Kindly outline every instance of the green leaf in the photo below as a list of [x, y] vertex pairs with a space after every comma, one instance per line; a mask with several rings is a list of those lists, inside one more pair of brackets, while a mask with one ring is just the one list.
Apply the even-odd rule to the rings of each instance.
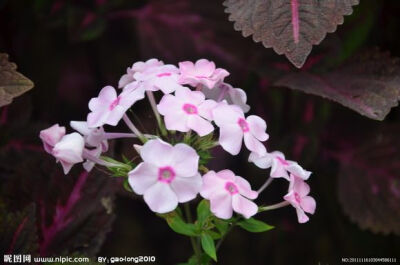
[[4, 53], [0, 53], [0, 107], [10, 104], [15, 97], [19, 96], [29, 90], [33, 88], [34, 85], [33, 82], [20, 73], [16, 71], [17, 67], [15, 64], [8, 61], [8, 55]]
[[213, 260], [217, 261], [216, 250], [215, 246], [214, 241], [211, 235], [207, 233], [202, 233], [201, 236], [201, 244], [203, 249], [208, 256], [210, 256]]
[[174, 212], [168, 214], [162, 215], [160, 216], [164, 217], [171, 229], [177, 233], [188, 236], [198, 236], [199, 232], [194, 224], [192, 224], [184, 222], [180, 215], [174, 211]]
[[197, 220], [199, 223], [200, 227], [202, 227], [205, 222], [211, 215], [210, 206], [209, 201], [205, 200], [203, 200], [198, 204], [197, 209]]
[[241, 221], [237, 223], [240, 227], [250, 232], [258, 233], [259, 232], [264, 232], [273, 229], [274, 227], [267, 224], [261, 221], [257, 220], [253, 218], [249, 218]]
[[224, 235], [226, 233], [229, 228], [229, 223], [223, 220], [221, 220], [217, 218], [215, 218], [214, 222], [213, 222], [215, 226], [221, 234], [222, 235]]

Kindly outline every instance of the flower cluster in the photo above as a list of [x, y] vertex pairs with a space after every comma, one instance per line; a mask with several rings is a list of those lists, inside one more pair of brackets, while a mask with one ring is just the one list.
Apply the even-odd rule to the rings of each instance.
[[[121, 167], [124, 163], [102, 156], [108, 149], [108, 141], [112, 139], [131, 137], [140, 139], [143, 145], [135, 145], [141, 159], [136, 167], [131, 167], [126, 173], [127, 181], [135, 194], [143, 195], [144, 200], [152, 211], [162, 214], [174, 211], [180, 203], [185, 203], [194, 199], [199, 195], [209, 201], [211, 214], [221, 219], [231, 219], [234, 211], [246, 220], [261, 211], [271, 209], [271, 206], [259, 207], [254, 201], [270, 182], [274, 178], [283, 178], [289, 182], [289, 189], [280, 205], [292, 205], [296, 210], [300, 224], [308, 221], [307, 213], [313, 214], [316, 206], [315, 200], [308, 195], [310, 188], [305, 182], [310, 176], [311, 172], [305, 170], [296, 162], [287, 160], [281, 152], [267, 152], [264, 142], [268, 140], [267, 125], [263, 119], [255, 115], [245, 115], [250, 109], [246, 102], [248, 97], [244, 91], [225, 82], [225, 78], [230, 75], [225, 69], [217, 68], [213, 62], [203, 59], [194, 62], [180, 62], [179, 67], [154, 59], [133, 64], [121, 78], [117, 89], [111, 86], [104, 87], [97, 96], [89, 101], [89, 113], [85, 121], [71, 121], [70, 126], [76, 131], [66, 135], [66, 129], [57, 124], [40, 132], [45, 150], [56, 158], [67, 174], [73, 165], [82, 162], [85, 170], [90, 171], [96, 163], [112, 170]], [[242, 149], [243, 144], [251, 152], [248, 160], [263, 169], [271, 168], [269, 180], [257, 191], [253, 190], [247, 180], [228, 169], [217, 172], [207, 169], [205, 162], [211, 149], [219, 146], [231, 155], [238, 155]], [[128, 112], [136, 102], [147, 96], [156, 117], [159, 134], [143, 134], [128, 117]], [[105, 132], [103, 125], [115, 126], [122, 120], [132, 132], [127, 133]], [[158, 105], [153, 92], [162, 92]]]

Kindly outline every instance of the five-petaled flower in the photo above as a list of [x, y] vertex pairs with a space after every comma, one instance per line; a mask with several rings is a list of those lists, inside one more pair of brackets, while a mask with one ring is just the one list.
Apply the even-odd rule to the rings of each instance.
[[199, 91], [192, 91], [185, 87], [175, 92], [175, 95], [164, 95], [157, 107], [160, 114], [164, 116], [166, 126], [168, 130], [175, 130], [183, 132], [187, 132], [191, 129], [198, 133], [201, 137], [212, 132], [214, 128], [210, 121], [212, 118], [212, 109], [218, 104], [212, 100], [205, 100], [205, 97], [203, 93]]
[[304, 182], [304, 180], [294, 175], [290, 175], [290, 181], [288, 193], [283, 198], [290, 203], [296, 210], [298, 218], [298, 223], [304, 223], [308, 221], [309, 217], [304, 212], [314, 214], [316, 208], [316, 204], [315, 199], [308, 195], [310, 191], [310, 188], [308, 184]]
[[240, 151], [243, 137], [245, 145], [250, 151], [256, 152], [259, 155], [264, 155], [266, 152], [266, 147], [259, 141], [266, 141], [269, 137], [266, 131], [267, 126], [265, 121], [259, 117], [254, 115], [250, 115], [246, 119], [242, 110], [238, 106], [223, 104], [219, 104], [213, 111], [213, 118], [216, 124], [220, 129], [219, 142], [223, 149], [233, 155], [237, 155]]
[[82, 158], [84, 147], [84, 140], [82, 136], [78, 133], [74, 132], [75, 133], [68, 134], [62, 137], [60, 141], [55, 145], [52, 152], [53, 156], [57, 159], [57, 162], [60, 162], [64, 170], [64, 174], [68, 174], [74, 164], [78, 163], [83, 162], [83, 156]]
[[187, 61], [179, 63], [180, 75], [179, 80], [180, 84], [188, 84], [195, 87], [201, 84], [211, 89], [218, 83], [223, 81], [225, 77], [230, 74], [225, 69], [219, 68], [216, 69], [214, 62], [209, 61], [205, 59], [200, 59], [194, 64], [191, 62]]
[[284, 154], [278, 151], [275, 151], [270, 153], [266, 153], [265, 155], [261, 156], [255, 153], [251, 153], [249, 157], [249, 162], [252, 162], [260, 168], [264, 169], [271, 168], [270, 176], [273, 178], [280, 178], [280, 177], [290, 180], [289, 173], [306, 180], [311, 176], [311, 172], [304, 169], [295, 161], [286, 160]]
[[241, 177], [236, 175], [230, 170], [223, 170], [216, 173], [215, 171], [210, 171], [203, 176], [203, 185], [200, 192], [201, 196], [210, 201], [210, 211], [216, 216], [222, 219], [227, 219], [231, 218], [234, 211], [242, 215], [246, 218], [249, 218], [257, 213], [258, 209], [257, 205], [249, 199], [253, 199], [257, 198], [258, 194], [257, 192], [252, 190], [248, 181]]
[[200, 190], [202, 184], [202, 180], [198, 170], [199, 157], [193, 148], [185, 144], [181, 143], [173, 146], [158, 139], [147, 141], [140, 149], [140, 155], [143, 160], [136, 168], [129, 173], [129, 183], [135, 193], [140, 195], [144, 195], [144, 199], [152, 211], [159, 213], [166, 213], [175, 209], [179, 203], [186, 202], [195, 198]]
[[99, 127], [105, 124], [116, 126], [123, 116], [128, 109], [137, 101], [144, 98], [144, 92], [137, 90], [130, 90], [124, 91], [118, 96], [115, 89], [111, 86], [105, 86], [100, 92], [98, 98], [92, 98], [89, 102], [89, 108], [91, 111], [88, 115], [87, 119], [88, 127], [91, 128]]

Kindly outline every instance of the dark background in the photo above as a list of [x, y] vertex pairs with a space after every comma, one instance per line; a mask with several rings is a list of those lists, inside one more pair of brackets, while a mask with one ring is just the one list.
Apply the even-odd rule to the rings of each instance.
[[[333, 102], [286, 88], [273, 86], [274, 80], [288, 72], [297, 71], [323, 72], [339, 58], [344, 60], [361, 51], [376, 47], [400, 57], [400, 2], [395, 0], [364, 0], [336, 31], [314, 48], [302, 71], [295, 68], [283, 57], [235, 31], [220, 1], [153, 1], [93, 0], [89, 1], [37, 0], [0, 0], [0, 52], [9, 53], [11, 61], [18, 65], [18, 70], [35, 83], [33, 90], [18, 98], [10, 105], [0, 109], [1, 189], [1, 208], [8, 213], [19, 211], [33, 202], [37, 234], [34, 249], [38, 249], [42, 243], [41, 222], [51, 222], [52, 211], [47, 218], [40, 218], [40, 202], [48, 203], [51, 210], [54, 203], [65, 201], [80, 169], [65, 177], [60, 174], [60, 166], [40, 151], [39, 131], [55, 122], [67, 126], [70, 120], [84, 120], [88, 112], [87, 102], [105, 85], [117, 86], [118, 79], [133, 62], [157, 57], [167, 63], [208, 58], [232, 73], [226, 81], [246, 91], [252, 114], [259, 115], [267, 121], [269, 135], [268, 150], [282, 150], [289, 159], [295, 160], [314, 173], [309, 181], [312, 196], [317, 200], [317, 211], [307, 224], [298, 224], [294, 208], [286, 208], [260, 214], [259, 218], [277, 228], [263, 234], [251, 234], [236, 228], [227, 238], [218, 254], [220, 264], [341, 264], [341, 257], [396, 257], [400, 260], [400, 228], [400, 154], [397, 147], [393, 152], [384, 152], [386, 146], [399, 147], [400, 108], [394, 108], [383, 122], [371, 120]], [[162, 219], [155, 216], [142, 201], [124, 190], [119, 179], [112, 178], [102, 183], [111, 189], [107, 192], [114, 201], [115, 221], [91, 223], [87, 220], [100, 220], [100, 212], [92, 212], [90, 207], [82, 206], [71, 213], [71, 218], [79, 220], [79, 224], [65, 232], [46, 255], [74, 254], [79, 255], [122, 256], [155, 255], [159, 264], [173, 264], [187, 260], [192, 252], [188, 239], [172, 232]], [[248, 179], [256, 189], [263, 183], [266, 173], [247, 162], [248, 152], [234, 158], [218, 149], [214, 154], [216, 158], [209, 167], [215, 170], [229, 168]], [[257, 201], [260, 205], [278, 203], [286, 192], [287, 183], [277, 179]], [[144, 101], [133, 111], [143, 131], [154, 130], [148, 106]], [[113, 148], [117, 158], [123, 153], [128, 157], [133, 155], [132, 141], [119, 142]], [[90, 251], [85, 233], [95, 238], [97, 234], [103, 235], [96, 240], [98, 247]], [[99, 203], [98, 192], [94, 187], [84, 204]], [[51, 167], [58, 180], [53, 186], [50, 173], [44, 169], [45, 165]], [[372, 192], [374, 185], [378, 185], [379, 192]], [[42, 176], [38, 177], [36, 168], [40, 167]], [[86, 226], [91, 226], [95, 231], [87, 232]], [[91, 216], [80, 219], [87, 212]]]

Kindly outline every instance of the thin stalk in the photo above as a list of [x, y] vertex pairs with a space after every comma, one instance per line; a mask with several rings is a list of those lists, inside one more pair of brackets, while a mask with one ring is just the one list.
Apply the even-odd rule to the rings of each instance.
[[289, 205], [291, 204], [287, 201], [282, 201], [282, 202], [275, 204], [272, 205], [259, 207], [259, 208], [258, 212], [262, 212], [276, 209], [288, 206]]
[[231, 231], [236, 224], [234, 222], [228, 229], [226, 232], [217, 243], [216, 246], [216, 251], [218, 251], [218, 250], [221, 246], [228, 233], [231, 232]]
[[113, 139], [126, 138], [137, 138], [136, 134], [128, 133], [105, 133], [105, 139], [109, 140]]
[[137, 129], [129, 118], [126, 114], [124, 114], [123, 119], [126, 124], [131, 130], [135, 135], [137, 135], [140, 140], [144, 143], [146, 143], [147, 140], [143, 134]]
[[[196, 238], [191, 236], [190, 239], [192, 247], [198, 261], [200, 260], [201, 252], [200, 248], [199, 247], [198, 242], [196, 242]], [[184, 209], [186, 217], [188, 223], [192, 223], [192, 217], [191, 215], [189, 203], [185, 203], [184, 205]]]
[[82, 155], [84, 159], [90, 160], [90, 161], [95, 163], [96, 164], [107, 167], [116, 167], [120, 166], [120, 165], [113, 163], [105, 161], [95, 156], [94, 156], [88, 152], [85, 148]]
[[257, 192], [259, 194], [270, 185], [270, 184], [273, 180], [273, 178], [269, 177], [266, 181], [259, 189]]
[[159, 113], [157, 109], [156, 103], [153, 92], [151, 91], [146, 91], [146, 94], [150, 103], [152, 109], [157, 121], [159, 127], [163, 136], [167, 136], [167, 131]]

